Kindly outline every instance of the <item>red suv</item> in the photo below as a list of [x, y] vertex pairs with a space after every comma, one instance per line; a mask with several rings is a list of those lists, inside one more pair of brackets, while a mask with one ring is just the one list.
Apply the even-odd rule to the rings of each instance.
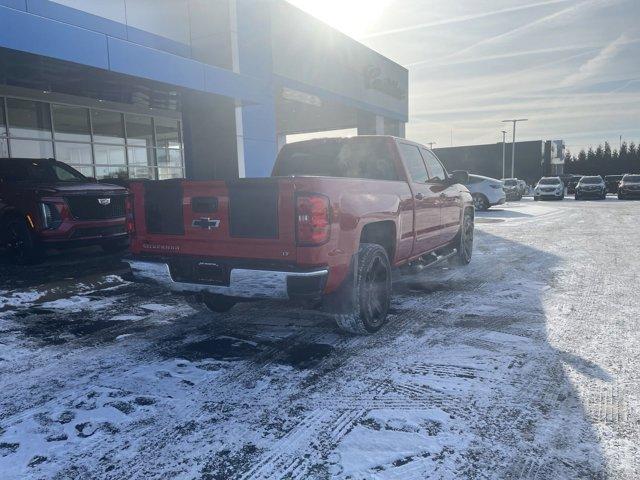
[[127, 189], [116, 185], [100, 184], [93, 179], [88, 178], [66, 164], [50, 159], [40, 159], [0, 158], [0, 243], [17, 264], [32, 263], [42, 257], [46, 249], [94, 245], [100, 245], [105, 251], [110, 252], [126, 248], [128, 244], [125, 222], [125, 204], [128, 194]]

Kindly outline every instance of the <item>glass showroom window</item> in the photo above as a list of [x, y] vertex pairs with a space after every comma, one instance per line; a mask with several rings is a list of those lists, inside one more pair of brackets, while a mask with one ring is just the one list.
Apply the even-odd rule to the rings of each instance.
[[12, 158], [53, 158], [53, 149], [51, 123], [51, 116], [49, 104], [35, 101], [9, 98], [6, 101], [7, 110], [5, 114], [8, 121], [9, 144]]
[[152, 117], [143, 115], [125, 114], [126, 126], [126, 133], [127, 153], [129, 161], [129, 175], [133, 178], [157, 178], [153, 121]]
[[90, 114], [93, 131], [94, 151], [94, 159], [96, 166], [96, 178], [128, 178], [126, 150], [125, 145], [124, 118], [123, 113], [103, 110], [91, 110]]
[[152, 179], [179, 178], [184, 176], [183, 149], [179, 120], [138, 114], [130, 114], [113, 111], [11, 98], [0, 98], [0, 157], [55, 158], [74, 167], [86, 176], [101, 178], [145, 178]]
[[51, 105], [55, 146], [55, 153], [56, 159], [70, 165], [79, 170], [83, 174], [91, 177], [95, 176], [93, 169], [93, 159], [91, 141], [91, 135], [89, 119], [89, 111], [87, 108], [58, 105]]
[[5, 158], [9, 156], [8, 147], [7, 131], [5, 109], [4, 102], [5, 102], [4, 98], [0, 97], [0, 157]]
[[180, 136], [180, 125], [179, 121], [165, 118], [156, 118], [155, 122], [157, 154], [158, 174], [159, 179], [179, 178], [183, 176], [182, 142]]

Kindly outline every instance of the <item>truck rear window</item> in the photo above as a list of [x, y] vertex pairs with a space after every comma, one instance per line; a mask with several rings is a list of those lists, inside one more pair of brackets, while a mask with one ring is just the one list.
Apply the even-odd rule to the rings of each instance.
[[345, 138], [293, 143], [283, 147], [278, 157], [272, 176], [289, 176], [294, 175], [342, 177], [382, 180], [398, 180], [392, 153], [387, 138]]

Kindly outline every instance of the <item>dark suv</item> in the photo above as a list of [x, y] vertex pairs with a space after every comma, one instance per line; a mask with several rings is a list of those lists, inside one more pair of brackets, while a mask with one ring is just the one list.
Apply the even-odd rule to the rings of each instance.
[[57, 248], [92, 245], [100, 245], [107, 253], [127, 248], [128, 238], [125, 222], [125, 204], [128, 194], [127, 189], [115, 185], [101, 184], [84, 176], [66, 164], [50, 159], [38, 159], [0, 158], [0, 243], [16, 263], [31, 263], [41, 258], [47, 248]]
[[619, 185], [624, 175], [608, 175], [603, 178], [607, 187], [607, 192], [613, 194], [618, 193], [618, 189]]
[[619, 185], [618, 194], [618, 199], [640, 199], [640, 174], [627, 174], [623, 176], [623, 177]]
[[603, 179], [599, 176], [583, 176], [575, 187], [575, 200], [579, 200], [590, 197], [603, 200], [606, 199], [607, 192], [607, 188]]

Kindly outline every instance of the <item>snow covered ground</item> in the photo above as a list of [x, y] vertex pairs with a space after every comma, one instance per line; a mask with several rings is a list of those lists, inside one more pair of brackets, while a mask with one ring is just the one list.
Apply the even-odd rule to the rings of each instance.
[[195, 310], [163, 291], [126, 282], [116, 257], [54, 258], [46, 265], [24, 270], [0, 264], [0, 478], [70, 479], [177, 478], [192, 479], [327, 478], [354, 479], [497, 478], [529, 479], [640, 478], [640, 289], [640, 202], [540, 202], [525, 200], [478, 215], [476, 249], [468, 268], [432, 270], [398, 280], [390, 325], [370, 338], [342, 336], [324, 314], [276, 304], [244, 304], [221, 316]]

